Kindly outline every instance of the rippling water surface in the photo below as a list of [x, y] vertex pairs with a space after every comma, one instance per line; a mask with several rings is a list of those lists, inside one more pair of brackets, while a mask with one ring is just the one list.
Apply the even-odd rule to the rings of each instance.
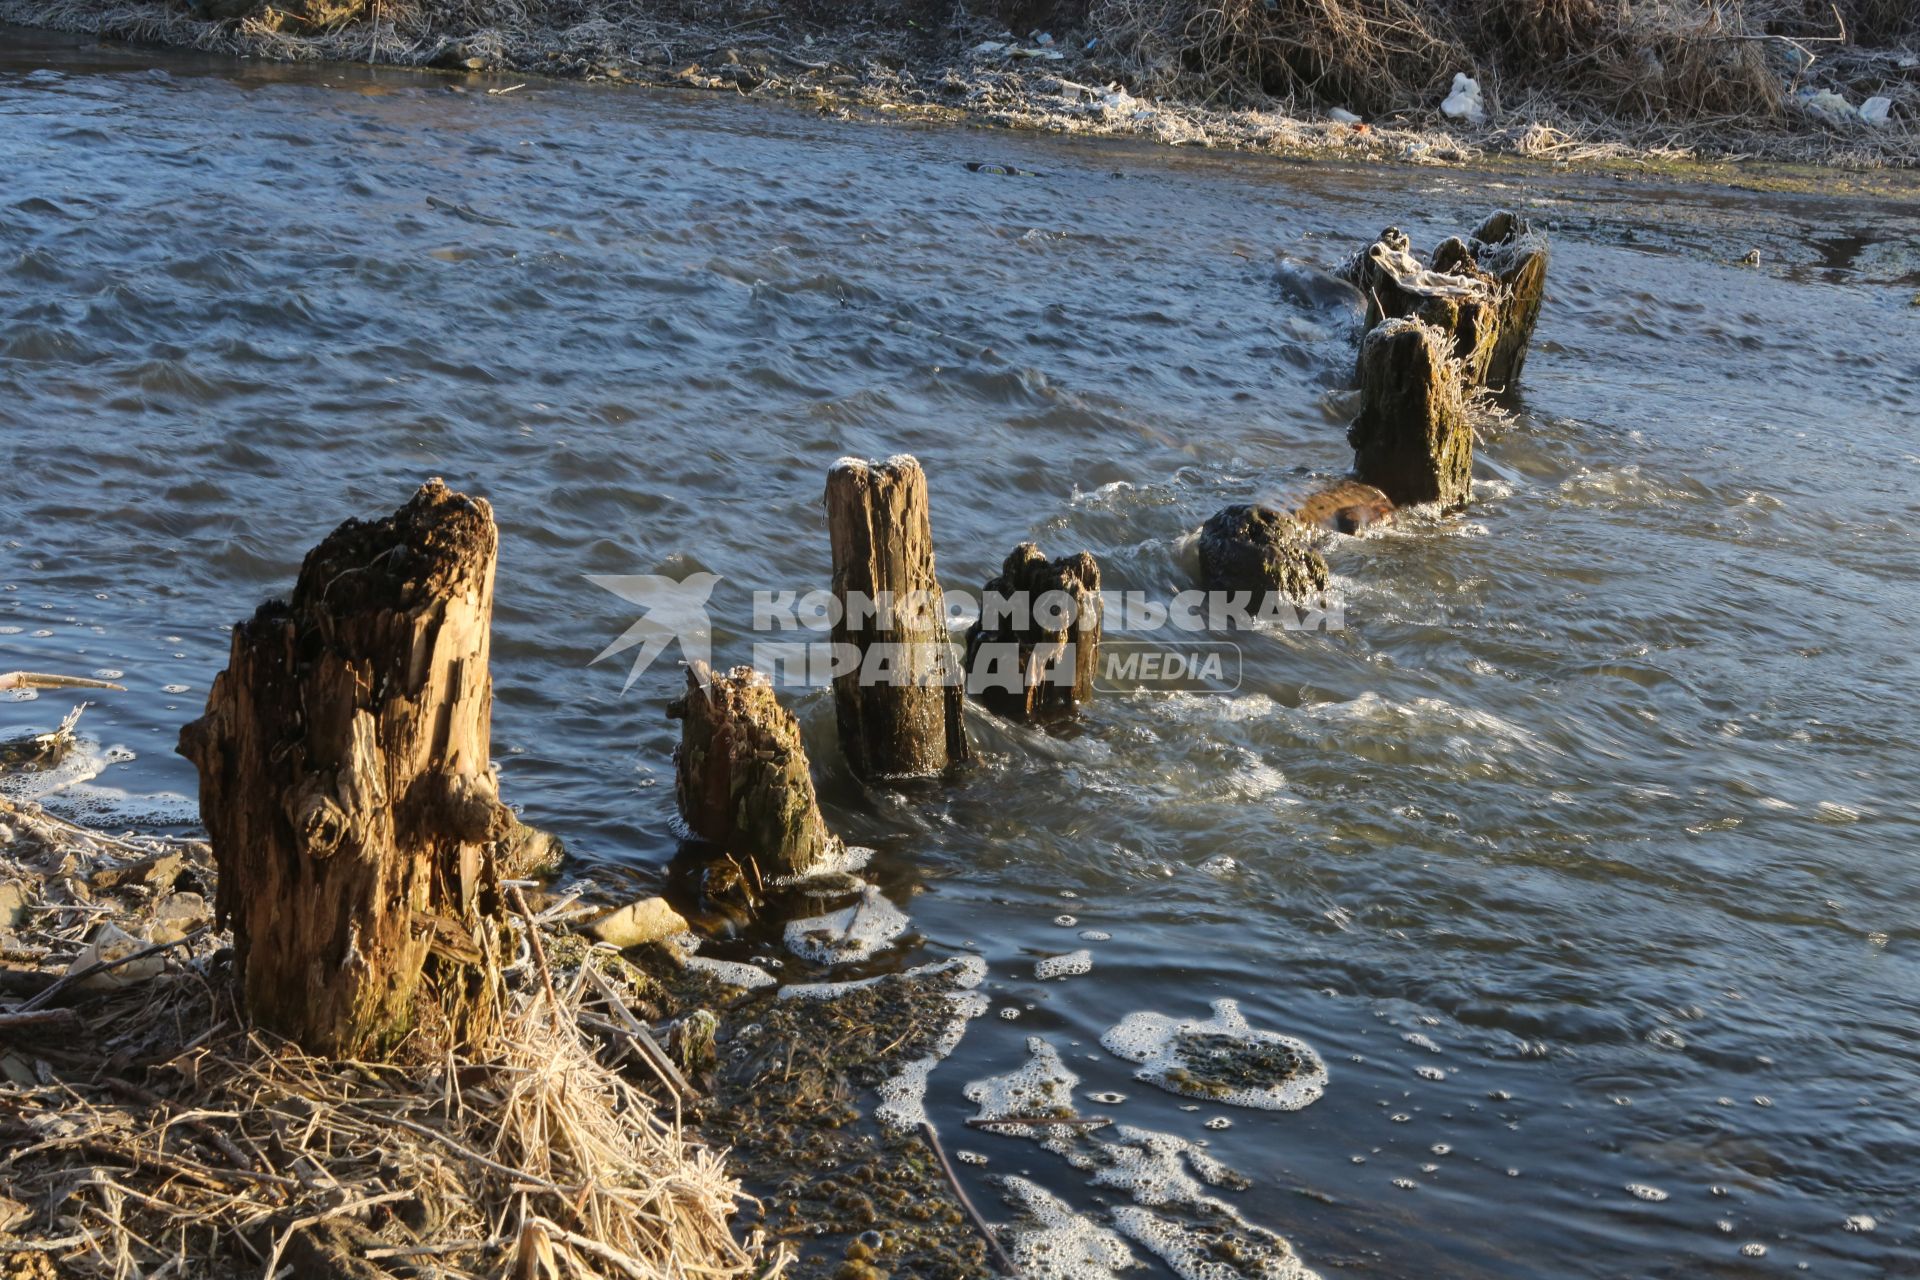
[[[995, 1007], [933, 1078], [930, 1106], [958, 1144], [1087, 1208], [1082, 1176], [1026, 1144], [958, 1129], [964, 1082], [1019, 1067], [1028, 1035], [1046, 1036], [1118, 1118], [1198, 1139], [1256, 1183], [1230, 1199], [1324, 1273], [1469, 1276], [1899, 1275], [1920, 1272], [1920, 877], [1913, 629], [1920, 615], [1913, 495], [1920, 486], [1920, 221], [1914, 205], [1570, 182], [1536, 190], [1457, 171], [1358, 171], [999, 134], [858, 125], [742, 102], [541, 85], [494, 98], [416, 76], [191, 62], [0, 32], [0, 71], [0, 666], [126, 673], [84, 720], [115, 762], [53, 803], [184, 821], [192, 774], [169, 749], [225, 659], [226, 625], [290, 583], [302, 552], [345, 516], [390, 511], [427, 475], [491, 498], [501, 524], [495, 732], [508, 795], [621, 886], [658, 884], [676, 847], [667, 702], [679, 674], [588, 662], [633, 616], [583, 574], [717, 572], [718, 658], [745, 660], [753, 587], [811, 589], [829, 574], [820, 492], [835, 457], [914, 452], [929, 470], [940, 567], [950, 586], [978, 587], [1017, 540], [1097, 554], [1111, 584], [1163, 594], [1191, 580], [1182, 540], [1210, 511], [1341, 472], [1348, 338], [1341, 319], [1288, 299], [1273, 255], [1327, 263], [1391, 221], [1428, 243], [1514, 201], [1557, 230], [1550, 297], [1510, 422], [1489, 429], [1468, 514], [1328, 547], [1349, 624], [1338, 634], [1250, 635], [1236, 695], [1103, 697], [1070, 738], [975, 720], [982, 763], [933, 794], [866, 793], [835, 762], [828, 699], [800, 699], [832, 824], [880, 851], [880, 881], [914, 916], [913, 942], [875, 968], [978, 950]], [[1331, 1070], [1325, 1097], [1298, 1113], [1185, 1111], [1098, 1047], [1100, 1033], [1137, 1010], [1203, 1018], [1218, 997], [1318, 1050]], [[66, 702], [0, 703], [0, 731], [48, 726]], [[1035, 959], [1084, 947], [1091, 972], [1039, 983]], [[968, 172], [970, 159], [1037, 170], [1027, 179]]]

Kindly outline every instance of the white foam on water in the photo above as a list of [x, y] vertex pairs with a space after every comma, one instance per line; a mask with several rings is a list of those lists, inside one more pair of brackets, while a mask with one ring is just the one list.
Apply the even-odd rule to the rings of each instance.
[[1080, 975], [1090, 972], [1093, 962], [1091, 951], [1084, 949], [1065, 954], [1043, 958], [1035, 964], [1034, 975], [1039, 981]]
[[[1177, 1019], [1151, 1011], [1132, 1014], [1101, 1036], [1101, 1045], [1119, 1057], [1142, 1064], [1135, 1077], [1182, 1096], [1201, 1097], [1224, 1104], [1269, 1110], [1298, 1110], [1317, 1100], [1323, 1094], [1329, 1074], [1319, 1055], [1303, 1041], [1274, 1032], [1250, 1028], [1235, 1000], [1222, 998], [1211, 1003], [1215, 1014], [1210, 1020]], [[1201, 1076], [1195, 1065], [1181, 1057], [1178, 1039], [1184, 1035], [1220, 1036], [1250, 1047], [1266, 1046], [1290, 1051], [1301, 1059], [1301, 1073], [1261, 1086], [1239, 1086], [1217, 1095], [1190, 1087], [1170, 1078], [1175, 1071]]]
[[1122, 1233], [1158, 1257], [1182, 1280], [1242, 1280], [1245, 1276], [1265, 1280], [1319, 1280], [1318, 1276], [1298, 1260], [1285, 1240], [1257, 1228], [1244, 1228], [1239, 1234], [1238, 1267], [1218, 1260], [1214, 1247], [1220, 1233], [1216, 1231], [1175, 1222], [1135, 1206], [1124, 1206], [1113, 1211], [1114, 1222]]
[[789, 922], [784, 932], [787, 948], [801, 958], [827, 965], [862, 962], [890, 944], [908, 929], [909, 919], [872, 885], [865, 885], [858, 901], [840, 910]]
[[1848, 1217], [1843, 1224], [1843, 1229], [1849, 1232], [1858, 1233], [1868, 1233], [1874, 1231], [1878, 1225], [1876, 1219], [1867, 1214], [1856, 1214]]
[[916, 1129], [928, 1122], [925, 1100], [931, 1072], [957, 1048], [970, 1022], [985, 1013], [990, 1003], [985, 994], [961, 989], [948, 995], [954, 1013], [927, 1054], [907, 1064], [878, 1087], [879, 1104], [875, 1108], [874, 1117], [882, 1126], [897, 1130]]
[[896, 974], [883, 974], [863, 979], [826, 983], [792, 984], [784, 987], [777, 993], [780, 999], [831, 999], [885, 982], [952, 974], [955, 990], [967, 990], [977, 986], [986, 977], [987, 965], [983, 958], [966, 954], [935, 963], [915, 967]]
[[869, 847], [846, 845], [835, 839], [834, 846], [820, 863], [803, 873], [778, 877], [771, 882], [775, 887], [804, 887], [810, 882], [842, 876], [850, 876], [865, 869], [875, 855], [875, 850]]
[[[1064, 1064], [1057, 1050], [1044, 1037], [1032, 1036], [1026, 1042], [1029, 1058], [1026, 1064], [1010, 1073], [968, 1082], [963, 1088], [963, 1097], [977, 1105], [976, 1120], [997, 1120], [1012, 1116], [1070, 1114], [1074, 1111], [1073, 1092], [1081, 1079]], [[1000, 1131], [1016, 1135], [1031, 1134], [1033, 1129], [1020, 1126], [1009, 1126]]]
[[755, 965], [705, 956], [694, 955], [686, 958], [685, 968], [707, 974], [723, 984], [749, 990], [759, 989], [776, 984], [777, 978]]
[[1645, 1184], [1627, 1184], [1625, 1189], [1637, 1198], [1651, 1202], [1661, 1202], [1668, 1199], [1668, 1193], [1661, 1189]]
[[1122, 1236], [1095, 1223], [1037, 1185], [1023, 1178], [1010, 1176], [1001, 1182], [1006, 1201], [1020, 1215], [1007, 1250], [1022, 1274], [1034, 1280], [1112, 1280], [1118, 1271], [1136, 1268], [1142, 1265]]
[[1115, 1127], [1115, 1141], [1096, 1143], [1091, 1152], [1083, 1151], [1067, 1155], [1070, 1162], [1084, 1168], [1096, 1168], [1092, 1184], [1126, 1191], [1137, 1204], [1150, 1207], [1179, 1207], [1204, 1206], [1226, 1211], [1228, 1206], [1208, 1194], [1202, 1185], [1244, 1188], [1245, 1179], [1190, 1140], [1171, 1134], [1124, 1125]]

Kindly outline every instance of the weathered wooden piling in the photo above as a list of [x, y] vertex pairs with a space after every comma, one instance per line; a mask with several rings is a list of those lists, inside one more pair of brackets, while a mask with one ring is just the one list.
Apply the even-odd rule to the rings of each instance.
[[981, 617], [969, 631], [965, 661], [971, 692], [989, 708], [1009, 718], [1024, 721], [1068, 713], [1092, 696], [1102, 629], [1099, 566], [1088, 552], [1049, 561], [1036, 543], [1022, 543], [1005, 558], [1000, 575], [984, 584]]
[[1307, 531], [1293, 516], [1263, 505], [1232, 505], [1218, 512], [1203, 525], [1198, 544], [1203, 584], [1209, 592], [1248, 593], [1256, 611], [1268, 608], [1276, 599], [1302, 604], [1326, 590], [1330, 578], [1325, 561], [1311, 545]]
[[411, 1029], [456, 1044], [483, 1032], [495, 1002], [502, 903], [490, 844], [508, 833], [512, 816], [499, 802], [490, 759], [490, 631], [497, 535], [489, 504], [451, 491], [436, 479], [390, 518], [344, 523], [306, 557], [290, 600], [269, 602], [234, 629], [228, 667], [214, 682], [203, 717], [182, 729], [180, 750], [200, 772], [200, 807], [219, 869], [217, 914], [232, 931], [246, 1009], [257, 1023], [330, 1057], [380, 1054]]
[[857, 773], [868, 778], [928, 776], [969, 758], [970, 751], [963, 718], [964, 677], [948, 631], [943, 597], [935, 573], [925, 475], [916, 459], [902, 454], [880, 464], [844, 458], [828, 473], [826, 501], [832, 560], [832, 590], [841, 610], [830, 633], [836, 649], [857, 659], [834, 679], [836, 714], [842, 750]]
[[1463, 242], [1456, 239], [1445, 242], [1434, 256], [1431, 267], [1423, 267], [1413, 255], [1407, 236], [1391, 227], [1348, 263], [1344, 273], [1366, 297], [1368, 330], [1390, 319], [1416, 318], [1440, 330], [1447, 338], [1449, 352], [1461, 362], [1464, 377], [1471, 386], [1482, 384], [1498, 343], [1502, 311], [1500, 282], [1478, 268]]
[[841, 846], [829, 833], [818, 804], [807, 756], [796, 717], [779, 703], [767, 676], [747, 666], [719, 676], [698, 662], [687, 671], [687, 692], [668, 707], [668, 715], [682, 722], [682, 740], [676, 751], [676, 792], [681, 813], [692, 833], [742, 864], [757, 864], [765, 875], [805, 875], [823, 866]]
[[1447, 338], [1440, 330], [1413, 318], [1384, 321], [1365, 336], [1360, 355], [1361, 409], [1347, 435], [1355, 451], [1354, 473], [1359, 480], [1378, 489], [1397, 507], [1430, 502], [1453, 508], [1469, 500], [1473, 437], [1457, 363], [1451, 361]]
[[1479, 267], [1497, 279], [1502, 287], [1498, 334], [1488, 360], [1483, 381], [1499, 389], [1511, 386], [1520, 376], [1530, 348], [1531, 338], [1542, 306], [1550, 254], [1547, 237], [1512, 212], [1499, 212], [1489, 217], [1470, 237]]

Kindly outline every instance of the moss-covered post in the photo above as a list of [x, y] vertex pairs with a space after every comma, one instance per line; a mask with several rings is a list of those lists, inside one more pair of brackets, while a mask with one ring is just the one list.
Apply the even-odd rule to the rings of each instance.
[[217, 914], [233, 931], [245, 1006], [256, 1023], [329, 1057], [379, 1055], [411, 1029], [457, 1044], [482, 1034], [496, 1004], [501, 898], [491, 845], [508, 831], [512, 815], [499, 803], [490, 758], [490, 632], [497, 536], [489, 505], [431, 481], [393, 516], [373, 522], [349, 520], [307, 555], [290, 600], [269, 602], [233, 630], [228, 668], [215, 679], [203, 717], [183, 728], [179, 749], [199, 771], [201, 812], [219, 869]]
[[1256, 611], [1268, 609], [1276, 600], [1300, 604], [1325, 591], [1330, 578], [1326, 562], [1311, 545], [1307, 529], [1293, 516], [1266, 506], [1241, 504], [1225, 508], [1210, 518], [1201, 529], [1198, 547], [1203, 583], [1207, 591], [1249, 595]]
[[676, 751], [676, 791], [681, 812], [692, 833], [744, 864], [752, 862], [769, 876], [805, 875], [821, 867], [841, 846], [829, 833], [816, 799], [808, 758], [795, 716], [779, 704], [768, 677], [746, 666], [719, 676], [698, 662], [688, 669], [686, 693], [669, 707], [668, 715], [682, 722], [682, 740]]
[[852, 660], [833, 682], [841, 748], [857, 773], [868, 778], [927, 776], [970, 758], [963, 716], [964, 678], [948, 629], [943, 596], [936, 577], [925, 474], [914, 457], [901, 455], [878, 464], [845, 457], [831, 469], [825, 490], [832, 561], [832, 590], [841, 610], [830, 633], [838, 651]]
[[1473, 438], [1458, 366], [1451, 358], [1447, 338], [1441, 331], [1416, 319], [1385, 320], [1364, 337], [1360, 357], [1361, 409], [1347, 436], [1355, 451], [1354, 473], [1360, 481], [1381, 490], [1396, 507], [1432, 502], [1448, 508], [1464, 505], [1470, 494]]

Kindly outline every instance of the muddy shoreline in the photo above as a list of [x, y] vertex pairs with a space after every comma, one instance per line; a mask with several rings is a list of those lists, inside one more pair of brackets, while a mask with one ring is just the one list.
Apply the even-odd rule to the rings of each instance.
[[[770, 7], [750, 20], [631, 17], [553, 26], [528, 18], [519, 25], [473, 27], [416, 12], [411, 27], [398, 20], [347, 22], [320, 30], [292, 26], [274, 15], [212, 22], [163, 3], [77, 4], [63, 0], [0, 0], [0, 23], [152, 46], [295, 64], [326, 62], [402, 67], [441, 73], [450, 91], [499, 95], [535, 91], [552, 80], [727, 94], [865, 122], [957, 125], [1113, 139], [1313, 161], [1487, 169], [1519, 176], [1594, 173], [1676, 179], [1767, 190], [1912, 194], [1920, 134], [1899, 118], [1879, 127], [1823, 117], [1801, 107], [1770, 119], [1649, 120], [1596, 114], [1535, 93], [1478, 121], [1449, 118], [1436, 103], [1362, 118], [1342, 108], [1283, 99], [1233, 105], [1188, 94], [1133, 92], [1134, 68], [1082, 32], [1024, 36], [977, 18], [937, 30], [864, 21], [811, 21]], [[1850, 53], [1867, 77], [1883, 76], [1904, 106], [1920, 102], [1920, 60], [1903, 50]]]

